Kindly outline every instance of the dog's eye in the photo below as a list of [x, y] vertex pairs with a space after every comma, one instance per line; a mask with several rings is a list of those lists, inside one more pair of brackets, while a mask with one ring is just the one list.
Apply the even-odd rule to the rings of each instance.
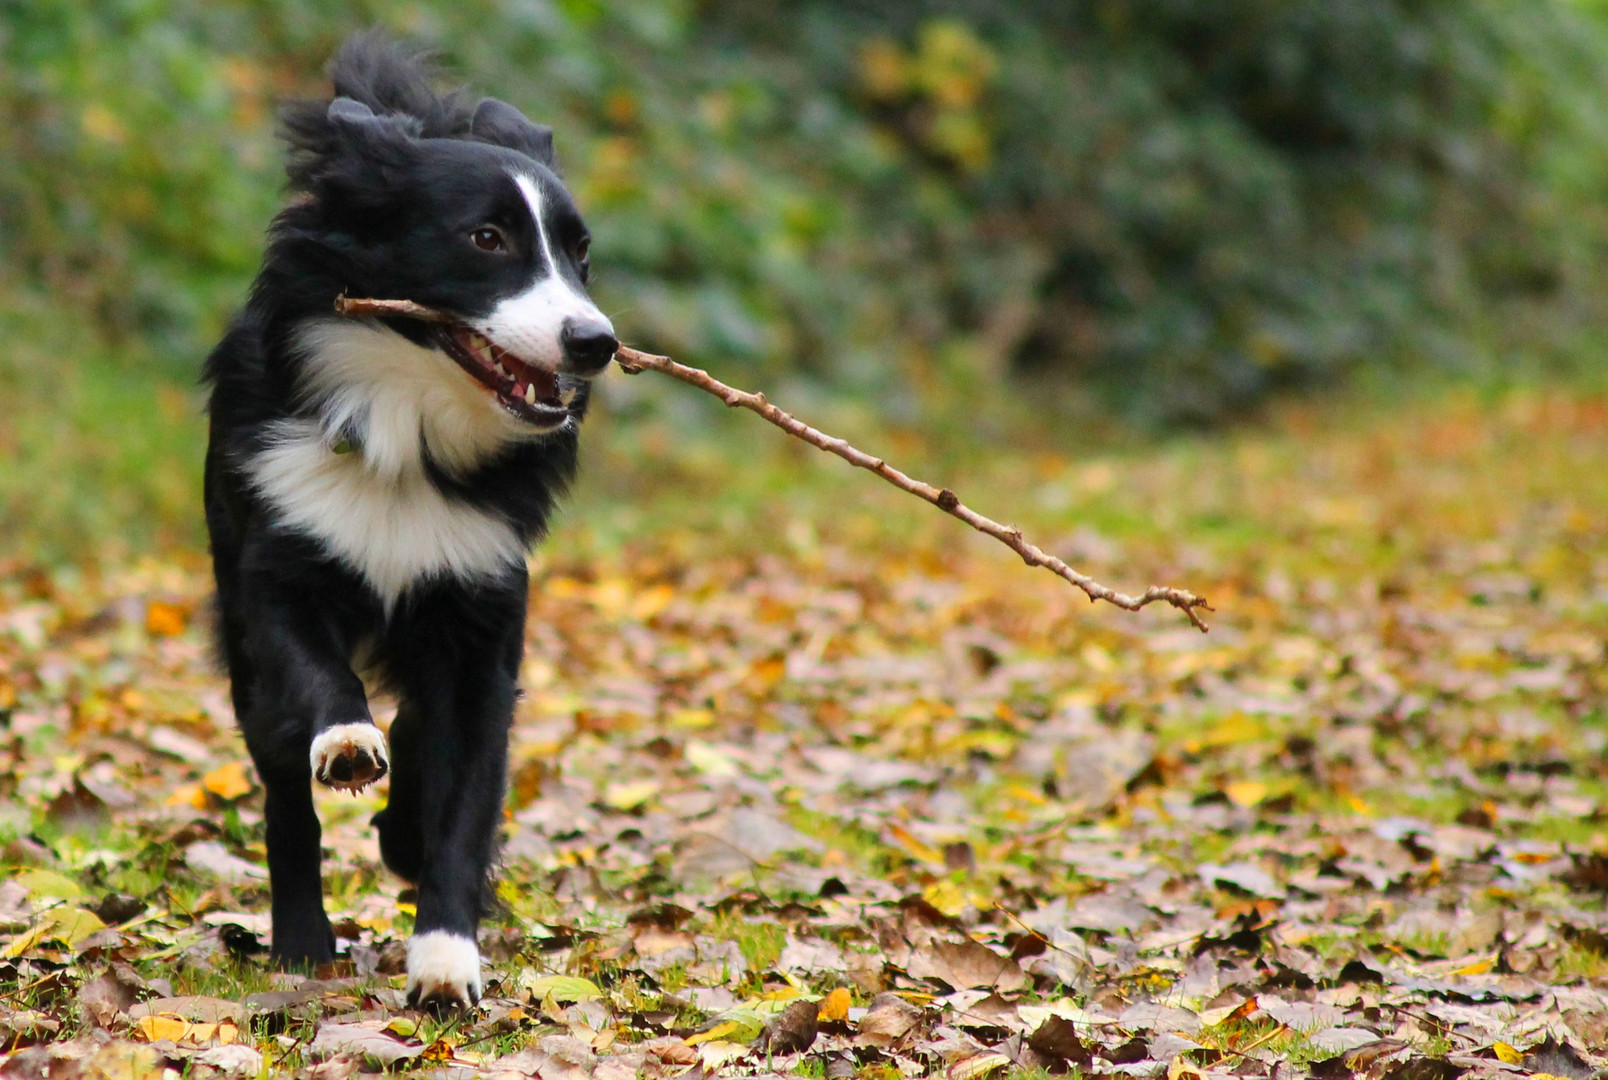
[[490, 252], [498, 252], [506, 249], [506, 242], [501, 232], [496, 228], [489, 226], [483, 226], [470, 233], [470, 238], [475, 245], [482, 250]]
[[584, 237], [576, 243], [574, 250], [574, 258], [579, 263], [584, 263], [588, 260], [590, 241], [588, 237]]

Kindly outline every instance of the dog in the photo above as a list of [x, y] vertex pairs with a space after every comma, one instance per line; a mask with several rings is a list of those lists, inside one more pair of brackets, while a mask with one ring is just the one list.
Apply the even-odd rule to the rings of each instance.
[[[320, 830], [311, 784], [355, 792], [390, 774], [389, 802], [374, 819], [384, 864], [417, 888], [416, 923], [406, 954], [409, 1003], [444, 1010], [474, 1006], [483, 991], [476, 928], [489, 900], [528, 598], [527, 554], [577, 470], [577, 427], [586, 414], [590, 385], [617, 351], [613, 325], [587, 296], [589, 232], [556, 170], [552, 132], [500, 100], [437, 91], [431, 63], [372, 33], [351, 38], [331, 61], [333, 100], [291, 103], [282, 113], [291, 199], [271, 225], [264, 260], [247, 302], [205, 364], [210, 432], [203, 493], [215, 573], [219, 644], [241, 730], [264, 787], [274, 960], [303, 971], [334, 959], [336, 942], [322, 902]], [[411, 300], [451, 314], [448, 325], [398, 318], [346, 319], [334, 313], [339, 296]], [[371, 719], [364, 678], [397, 696], [398, 710], [387, 740]]]

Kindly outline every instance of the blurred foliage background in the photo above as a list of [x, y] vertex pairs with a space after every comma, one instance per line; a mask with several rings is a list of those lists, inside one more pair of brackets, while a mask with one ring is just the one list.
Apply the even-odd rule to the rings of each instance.
[[[124, 542], [197, 535], [195, 372], [247, 288], [282, 187], [274, 102], [326, 92], [321, 66], [347, 32], [376, 23], [439, 53], [455, 77], [555, 125], [562, 167], [594, 230], [599, 298], [631, 342], [713, 367], [813, 415], [841, 408], [892, 429], [962, 421], [973, 442], [1031, 429], [1053, 441], [1118, 418], [1144, 429], [1217, 424], [1254, 411], [1272, 396], [1358, 377], [1594, 369], [1608, 246], [1608, 17], [1597, 2], [1561, 0], [893, 0], [467, 0], [334, 6], [302, 0], [27, 0], [0, 5], [0, 392], [0, 461], [0, 540], [117, 531]], [[709, 414], [628, 388], [610, 406], [617, 417], [686, 409], [690, 424]]]

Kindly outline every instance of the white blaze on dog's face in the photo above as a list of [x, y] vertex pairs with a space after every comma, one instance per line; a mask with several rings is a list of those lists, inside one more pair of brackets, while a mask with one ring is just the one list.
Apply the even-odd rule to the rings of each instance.
[[[543, 196], [536, 177], [516, 174], [513, 178], [531, 214], [540, 251], [540, 273], [523, 292], [503, 300], [474, 327], [490, 341], [528, 363], [540, 364], [550, 371], [587, 376], [595, 373], [613, 354], [613, 325], [575, 283], [571, 282], [555, 255], [543, 213]], [[565, 349], [579, 339], [583, 344], [582, 350]], [[589, 353], [586, 344], [594, 345]]]
[[582, 383], [600, 374], [612, 358], [618, 345], [612, 324], [586, 294], [589, 237], [567, 193], [551, 171], [539, 165], [528, 170], [510, 169], [502, 179], [516, 190], [518, 198], [498, 210], [498, 217], [467, 228], [463, 241], [474, 246], [487, 280], [499, 283], [498, 292], [459, 325], [443, 330], [438, 340], [443, 351], [490, 390], [499, 408], [530, 431], [551, 431], [569, 424], [571, 405]]

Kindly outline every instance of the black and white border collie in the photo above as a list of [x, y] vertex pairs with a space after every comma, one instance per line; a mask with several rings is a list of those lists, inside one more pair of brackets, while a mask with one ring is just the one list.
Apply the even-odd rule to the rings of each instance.
[[[483, 987], [475, 932], [488, 895], [527, 606], [526, 554], [577, 468], [577, 427], [587, 408], [588, 382], [606, 367], [618, 346], [610, 323], [587, 297], [588, 231], [556, 172], [551, 132], [503, 102], [435, 91], [429, 65], [374, 35], [351, 39], [332, 62], [334, 100], [293, 104], [284, 113], [293, 201], [273, 222], [265, 259], [247, 305], [206, 363], [211, 415], [204, 499], [215, 567], [221, 643], [239, 723], [264, 785], [274, 957], [302, 969], [333, 959], [335, 940], [322, 903], [320, 832], [310, 783], [356, 791], [391, 773], [389, 804], [374, 818], [385, 865], [417, 887], [416, 926], [407, 957], [409, 1002], [447, 1009], [475, 1004]], [[333, 304], [339, 296], [411, 300], [452, 314], [457, 324], [337, 317]], [[397, 695], [399, 706], [388, 743], [370, 717], [364, 674]]]

